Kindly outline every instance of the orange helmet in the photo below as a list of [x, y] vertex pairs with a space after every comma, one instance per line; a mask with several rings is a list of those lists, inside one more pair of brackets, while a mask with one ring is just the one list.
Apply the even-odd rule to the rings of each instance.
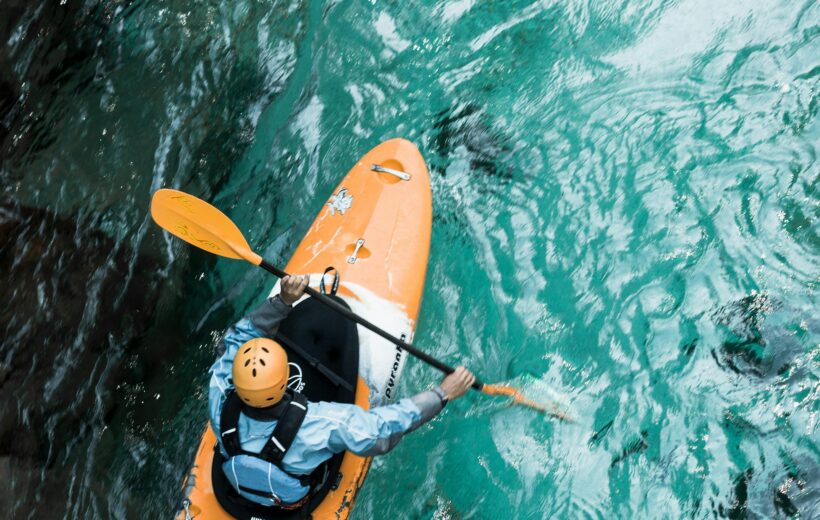
[[255, 338], [244, 343], [240, 348], [233, 362], [232, 371], [233, 382], [238, 395], [243, 402], [253, 407], [262, 408], [274, 405], [280, 401], [285, 392], [289, 375], [289, 368], [286, 351], [276, 342], [267, 338]]

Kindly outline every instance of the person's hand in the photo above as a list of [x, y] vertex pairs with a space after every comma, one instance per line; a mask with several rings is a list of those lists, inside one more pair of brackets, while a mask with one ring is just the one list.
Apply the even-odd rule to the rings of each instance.
[[281, 287], [280, 296], [282, 300], [286, 305], [290, 306], [302, 297], [309, 282], [309, 275], [299, 276], [294, 276], [290, 275], [283, 278], [281, 282]]
[[475, 376], [467, 369], [463, 366], [458, 366], [453, 373], [449, 374], [443, 379], [440, 385], [442, 389], [447, 394], [449, 402], [462, 396], [468, 391], [475, 381]]

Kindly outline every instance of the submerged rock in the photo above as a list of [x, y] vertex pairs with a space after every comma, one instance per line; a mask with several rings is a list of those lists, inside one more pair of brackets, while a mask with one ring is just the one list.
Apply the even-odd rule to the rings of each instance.
[[[483, 175], [496, 177], [502, 181], [509, 181], [513, 176], [513, 168], [506, 162], [512, 150], [507, 137], [494, 127], [484, 109], [471, 104], [467, 104], [448, 108], [436, 114], [433, 126], [434, 132], [434, 140], [432, 144], [436, 151], [435, 157], [449, 157], [460, 147], [464, 147], [467, 153], [470, 169], [473, 175]], [[435, 168], [443, 174], [447, 168]]]
[[712, 314], [712, 318], [724, 336], [724, 340], [714, 356], [719, 365], [739, 374], [750, 375], [762, 378], [771, 378], [783, 373], [805, 352], [805, 348], [795, 328], [801, 321], [808, 330], [815, 330], [818, 324], [814, 318], [805, 316], [803, 312], [789, 307], [782, 302], [771, 298], [765, 293], [756, 292], [751, 295], [721, 307]]
[[131, 342], [146, 330], [153, 314], [158, 284], [154, 260], [132, 250], [130, 246], [72, 220], [41, 209], [15, 207], [6, 203], [0, 207], [0, 296], [5, 304], [0, 311], [3, 339], [0, 356], [4, 363], [0, 369], [0, 472], [6, 484], [0, 492], [0, 506], [14, 518], [17, 511], [35, 512], [45, 496], [63, 496], [71, 482], [70, 471], [62, 469], [72, 446], [85, 442], [94, 426], [102, 423], [116, 405], [112, 397], [125, 352]]
[[[85, 67], [85, 77], [74, 78], [69, 72], [81, 68], [100, 50], [93, 35], [102, 33], [109, 21], [104, 9], [96, 2], [54, 2], [42, 4], [35, 10], [31, 3], [20, 0], [10, 0], [3, 3], [0, 21], [0, 40], [4, 45], [4, 52], [0, 53], [0, 153], [0, 160], [13, 164], [26, 154], [36, 153], [46, 148], [53, 140], [58, 127], [44, 114], [60, 100], [58, 94], [67, 81], [88, 82], [95, 70]], [[63, 112], [66, 107], [58, 107], [56, 112]]]

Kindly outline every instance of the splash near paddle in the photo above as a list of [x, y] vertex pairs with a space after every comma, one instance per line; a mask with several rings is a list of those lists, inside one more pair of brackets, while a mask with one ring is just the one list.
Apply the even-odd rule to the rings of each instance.
[[485, 384], [481, 391], [485, 394], [495, 396], [504, 396], [512, 398], [513, 403], [531, 408], [559, 419], [566, 422], [574, 423], [576, 421], [553, 405], [543, 404], [530, 399], [526, 398], [521, 391], [507, 385], [499, 384]]

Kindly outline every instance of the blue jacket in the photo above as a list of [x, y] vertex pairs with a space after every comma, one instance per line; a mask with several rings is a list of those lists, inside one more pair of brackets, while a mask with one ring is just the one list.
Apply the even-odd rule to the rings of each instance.
[[[293, 475], [307, 475], [334, 454], [347, 450], [359, 455], [368, 456], [383, 454], [392, 449], [404, 434], [410, 432], [431, 419], [441, 411], [444, 403], [442, 389], [436, 388], [390, 405], [365, 410], [356, 405], [326, 402], [310, 402], [304, 422], [281, 463], [282, 469]], [[247, 318], [241, 320], [228, 330], [223, 340], [224, 352], [212, 365], [209, 392], [209, 413], [212, 427], [218, 440], [220, 417], [227, 391], [233, 388], [231, 377], [233, 360], [240, 346], [248, 340], [259, 337], [273, 337], [280, 323], [291, 309], [277, 296], [266, 301]], [[267, 482], [248, 483], [248, 479], [260, 479], [260, 472], [244, 470], [244, 464], [229, 464], [224, 469], [229, 480], [244, 497], [264, 505], [276, 503], [238, 490], [240, 484], [259, 489], [268, 489], [284, 504], [298, 502], [310, 489], [281, 471], [267, 471]], [[242, 413], [238, 423], [240, 443], [243, 450], [259, 453], [272, 433], [277, 421], [257, 421]], [[227, 455], [220, 439], [220, 445], [223, 455]]]

